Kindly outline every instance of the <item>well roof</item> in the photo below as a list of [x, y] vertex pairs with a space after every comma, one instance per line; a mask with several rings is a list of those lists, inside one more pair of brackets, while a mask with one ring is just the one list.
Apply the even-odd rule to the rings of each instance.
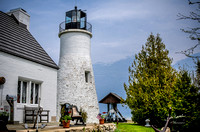
[[103, 98], [103, 99], [98, 102], [100, 103], [108, 104], [115, 103], [120, 103], [122, 98], [118, 95], [114, 93], [110, 92], [112, 93], [110, 93]]

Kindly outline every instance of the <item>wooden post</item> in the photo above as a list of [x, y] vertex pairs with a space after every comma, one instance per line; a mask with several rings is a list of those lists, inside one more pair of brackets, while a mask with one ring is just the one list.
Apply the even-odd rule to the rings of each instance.
[[108, 102], [107, 107], [107, 114], [109, 112], [110, 108], [110, 104]]
[[113, 105], [113, 108], [116, 112], [117, 110], [117, 104], [115, 102]]
[[110, 119], [110, 112], [109, 114], [110, 108], [110, 104], [108, 102], [107, 107], [107, 112], [108, 116], [107, 114], [108, 119]]
[[38, 117], [41, 112], [40, 103], [41, 98], [39, 96], [39, 101], [37, 113], [36, 117], [33, 128], [35, 128], [37, 122], [37, 126], [36, 131], [38, 131]]

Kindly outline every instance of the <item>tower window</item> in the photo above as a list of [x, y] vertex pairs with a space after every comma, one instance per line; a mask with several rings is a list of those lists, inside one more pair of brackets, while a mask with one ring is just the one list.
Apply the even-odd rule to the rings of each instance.
[[90, 71], [85, 71], [85, 81], [87, 84], [90, 80]]

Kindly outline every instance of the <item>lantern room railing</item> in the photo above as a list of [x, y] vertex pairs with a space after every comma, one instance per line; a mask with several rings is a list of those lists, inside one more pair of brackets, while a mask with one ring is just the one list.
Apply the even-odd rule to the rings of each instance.
[[60, 33], [68, 29], [79, 29], [86, 30], [92, 33], [92, 25], [91, 24], [87, 22], [86, 24], [82, 24], [86, 22], [85, 21], [81, 22], [72, 22], [66, 23], [66, 21], [65, 21], [61, 23], [60, 22], [59, 29], [59, 33]]

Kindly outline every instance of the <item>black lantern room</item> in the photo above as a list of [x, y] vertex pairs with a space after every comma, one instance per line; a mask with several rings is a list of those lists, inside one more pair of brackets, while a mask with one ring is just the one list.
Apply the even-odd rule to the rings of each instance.
[[87, 25], [85, 24], [87, 24], [87, 20], [86, 13], [80, 10], [77, 10], [77, 8], [75, 5], [75, 9], [70, 11], [66, 12], [65, 23], [65, 29], [83, 29], [85, 30]]

